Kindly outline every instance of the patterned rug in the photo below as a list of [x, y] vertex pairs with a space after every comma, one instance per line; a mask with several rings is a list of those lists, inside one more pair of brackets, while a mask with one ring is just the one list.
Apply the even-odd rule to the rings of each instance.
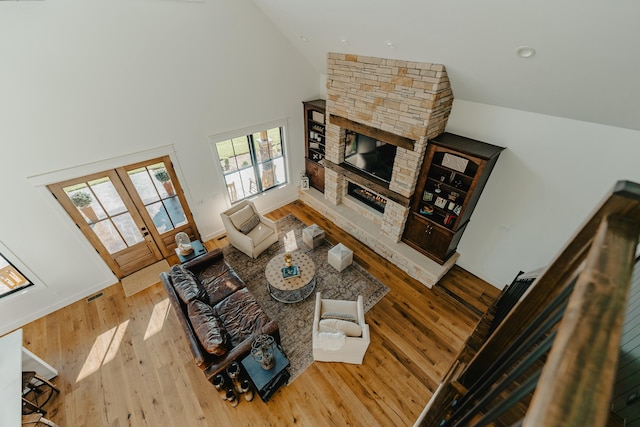
[[[224, 257], [243, 280], [260, 305], [279, 326], [282, 346], [291, 363], [290, 371], [291, 375], [289, 384], [313, 362], [311, 334], [315, 307], [315, 291], [301, 303], [287, 304], [276, 301], [269, 295], [266, 284], [265, 267], [274, 256], [284, 253], [285, 236], [290, 237], [293, 230], [298, 249], [310, 256], [315, 264], [317, 281], [316, 290], [322, 292], [322, 297], [327, 299], [356, 300], [358, 295], [363, 295], [365, 312], [374, 306], [390, 289], [374, 278], [355, 262], [340, 273], [328, 264], [327, 253], [333, 246], [326, 240], [313, 250], [302, 242], [302, 230], [306, 226], [291, 214], [277, 221], [279, 240], [254, 260], [231, 246], [224, 248]], [[287, 244], [291, 241], [288, 237]]]

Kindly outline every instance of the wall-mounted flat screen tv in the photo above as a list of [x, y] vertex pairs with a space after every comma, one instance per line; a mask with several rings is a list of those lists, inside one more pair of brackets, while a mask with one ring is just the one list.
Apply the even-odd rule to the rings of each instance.
[[390, 182], [392, 174], [393, 165], [396, 153], [396, 146], [376, 139], [368, 136], [356, 133], [348, 133], [345, 148], [345, 162], [361, 170], [386, 182]]

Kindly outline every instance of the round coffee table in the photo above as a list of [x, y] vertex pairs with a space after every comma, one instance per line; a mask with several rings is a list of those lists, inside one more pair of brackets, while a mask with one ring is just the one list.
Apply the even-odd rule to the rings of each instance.
[[314, 291], [316, 284], [316, 279], [315, 275], [316, 271], [315, 264], [307, 254], [297, 251], [292, 253], [293, 261], [293, 266], [298, 266], [300, 272], [299, 276], [288, 278], [283, 277], [282, 269], [285, 265], [283, 257], [285, 253], [280, 253], [270, 260], [266, 267], [265, 274], [268, 282], [267, 286], [270, 294], [275, 300], [285, 303], [294, 303], [302, 301], [308, 297]]

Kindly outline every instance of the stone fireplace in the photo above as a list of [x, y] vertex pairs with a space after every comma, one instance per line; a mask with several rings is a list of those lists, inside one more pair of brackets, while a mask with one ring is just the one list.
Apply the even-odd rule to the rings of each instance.
[[[430, 287], [455, 263], [458, 254], [442, 267], [400, 242], [409, 210], [409, 206], [423, 161], [428, 140], [444, 132], [453, 101], [453, 96], [445, 67], [441, 65], [334, 53], [329, 53], [327, 63], [327, 88], [325, 178], [325, 196], [308, 197], [310, 193], [301, 192], [301, 198], [381, 255], [392, 261], [410, 275]], [[388, 183], [367, 175], [344, 163], [346, 137], [351, 131], [397, 146], [391, 177]], [[364, 190], [365, 198], [385, 201], [382, 210], [363, 202], [362, 198], [348, 194], [355, 187]]]

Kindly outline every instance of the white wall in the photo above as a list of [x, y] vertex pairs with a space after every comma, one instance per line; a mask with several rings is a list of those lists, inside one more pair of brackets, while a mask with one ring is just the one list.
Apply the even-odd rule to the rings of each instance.
[[283, 118], [288, 120], [288, 152], [292, 185], [271, 191], [256, 200], [258, 207], [266, 211], [296, 198], [297, 177], [303, 169], [302, 100], [319, 96], [317, 74], [250, 1], [226, 0], [195, 2], [164, 0], [111, 1], [58, 0], [42, 2], [0, 2], [0, 145], [3, 160], [0, 175], [3, 191], [0, 212], [0, 243], [10, 250], [9, 259], [33, 272], [31, 279], [39, 285], [0, 300], [0, 334], [114, 283], [115, 278], [50, 195], [39, 186], [56, 177], [70, 177], [76, 173], [124, 163], [149, 153], [165, 152], [173, 156], [201, 235], [206, 239], [223, 230], [218, 214], [228, 206], [224, 185], [212, 154], [209, 136]]
[[640, 181], [640, 132], [631, 130], [548, 116], [464, 101], [455, 100], [446, 131], [506, 147], [501, 154], [458, 248], [461, 255], [457, 264], [500, 288], [511, 282], [519, 270], [528, 271], [547, 265], [618, 180]]

